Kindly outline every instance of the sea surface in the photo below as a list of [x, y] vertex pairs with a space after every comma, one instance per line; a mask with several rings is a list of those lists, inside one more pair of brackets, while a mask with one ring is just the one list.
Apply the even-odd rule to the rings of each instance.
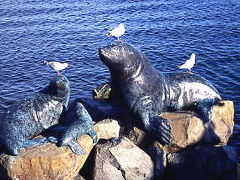
[[120, 23], [125, 23], [127, 31], [121, 40], [132, 44], [141, 49], [146, 55], [154, 66], [163, 72], [185, 72], [177, 67], [186, 61], [192, 53], [196, 53], [196, 64], [193, 69], [194, 73], [202, 75], [212, 83], [219, 91], [223, 99], [234, 101], [235, 109], [235, 122], [234, 133], [229, 143], [240, 153], [240, 0], [184, 0], [180, 1], [176, 0], [95, 0], [9, 0], [0, 0], [0, 115], [6, 112], [7, 108], [22, 97], [40, 90], [47, 85], [49, 81], [55, 74], [53, 70], [43, 65], [44, 60], [67, 62], [71, 65], [65, 72], [71, 82], [71, 98], [82, 97], [91, 97], [92, 89], [109, 80], [109, 73], [107, 69], [100, 61], [98, 55], [98, 48], [111, 43], [116, 39], [104, 35], [111, 29]]

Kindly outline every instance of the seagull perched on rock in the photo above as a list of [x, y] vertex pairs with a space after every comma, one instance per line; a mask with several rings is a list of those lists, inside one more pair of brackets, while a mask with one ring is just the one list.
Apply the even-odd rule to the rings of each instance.
[[53, 61], [44, 61], [43, 63], [51, 67], [56, 71], [58, 75], [61, 75], [60, 71], [68, 67], [68, 63], [64, 63]]
[[120, 41], [120, 36], [122, 36], [125, 32], [126, 31], [125, 27], [123, 23], [120, 23], [119, 25], [111, 30], [107, 33], [107, 36], [113, 36], [118, 38], [118, 41]]
[[192, 53], [190, 59], [186, 60], [186, 62], [182, 65], [178, 67], [181, 69], [188, 69], [188, 72], [191, 73], [192, 73], [191, 68], [194, 66], [195, 62], [195, 55], [196, 54]]

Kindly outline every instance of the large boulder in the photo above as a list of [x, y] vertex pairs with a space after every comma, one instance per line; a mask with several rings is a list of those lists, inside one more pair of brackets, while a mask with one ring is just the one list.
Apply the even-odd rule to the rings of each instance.
[[[24, 150], [17, 156], [11, 156], [7, 155], [3, 156], [0, 160], [0, 164], [4, 167], [9, 177], [14, 180], [21, 179], [56, 180], [72, 180], [78, 173], [84, 164], [88, 156], [94, 145], [91, 137], [87, 135], [82, 135], [84, 136], [79, 137], [77, 141], [86, 153], [82, 155], [77, 155], [73, 153], [69, 147], [57, 147], [55, 144], [49, 143], [39, 146], [28, 148]], [[117, 122], [112, 120], [107, 119], [98, 123], [94, 125], [94, 129], [98, 134], [100, 139], [109, 139], [114, 137], [118, 137], [120, 128]]]
[[234, 116], [234, 109], [232, 101], [223, 101], [224, 105], [220, 106], [218, 105], [214, 105], [211, 110], [212, 115], [211, 118], [211, 127], [206, 128], [202, 120], [195, 115], [191, 113], [178, 113], [180, 112], [165, 113], [161, 116], [166, 119], [167, 119], [170, 124], [172, 128], [172, 139], [170, 145], [164, 146], [164, 149], [170, 152], [178, 151], [178, 150], [186, 148], [187, 146], [195, 144], [199, 142], [204, 143], [211, 143], [217, 145], [226, 145], [230, 136], [231, 136], [233, 132], [234, 122], [233, 120]]
[[133, 180], [131, 179], [145, 180], [152, 179], [154, 172], [154, 166], [152, 161], [150, 157], [142, 150], [128, 139], [126, 137], [121, 139], [113, 140], [104, 144], [100, 145], [100, 144], [96, 146], [96, 153], [94, 169], [94, 180], [113, 180], [111, 179], [118, 180]]
[[[160, 116], [168, 120], [172, 129], [172, 139], [170, 144], [163, 146], [159, 143], [156, 143], [167, 152], [176, 152], [187, 147], [188, 146], [199, 143], [207, 144], [210, 143], [216, 145], [226, 145], [230, 136], [232, 135], [234, 123], [233, 118], [234, 110], [232, 101], [224, 101], [224, 106], [219, 106], [215, 105], [212, 109], [212, 122], [211, 126], [207, 132], [203, 121], [194, 114], [190, 112], [178, 112], [164, 113]], [[126, 136], [137, 145], [144, 148], [148, 145], [153, 142], [154, 138], [144, 131], [134, 126], [131, 131]]]

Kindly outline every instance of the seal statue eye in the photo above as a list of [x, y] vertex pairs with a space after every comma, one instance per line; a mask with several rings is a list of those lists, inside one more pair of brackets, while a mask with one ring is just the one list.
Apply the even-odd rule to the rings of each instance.
[[112, 49], [113, 52], [118, 52], [118, 47], [114, 46]]

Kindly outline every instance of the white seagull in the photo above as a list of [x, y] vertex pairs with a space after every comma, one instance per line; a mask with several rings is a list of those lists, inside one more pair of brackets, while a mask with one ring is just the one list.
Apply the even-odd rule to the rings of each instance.
[[45, 64], [51, 67], [56, 71], [58, 75], [61, 75], [60, 71], [68, 67], [68, 63], [64, 63], [53, 61], [44, 61], [44, 65]]
[[186, 62], [182, 65], [178, 67], [181, 69], [188, 69], [188, 72], [191, 73], [192, 73], [191, 68], [194, 66], [195, 62], [195, 56], [197, 56], [193, 53], [192, 52], [190, 59], [186, 60]]
[[120, 41], [120, 38], [119, 37], [123, 35], [124, 35], [125, 31], [126, 31], [125, 27], [123, 23], [120, 23], [119, 25], [111, 30], [107, 33], [107, 36], [113, 36], [118, 38], [118, 41]]

